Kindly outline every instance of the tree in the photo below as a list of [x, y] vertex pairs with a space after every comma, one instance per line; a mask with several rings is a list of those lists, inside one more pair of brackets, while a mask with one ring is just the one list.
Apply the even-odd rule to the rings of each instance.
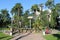
[[31, 7], [31, 11], [35, 13], [37, 11], [39, 11], [39, 8], [37, 4], [36, 4]]
[[46, 0], [48, 1], [44, 4], [50, 9], [52, 9], [54, 6], [54, 0]]
[[25, 25], [29, 25], [28, 17], [29, 15], [29, 11], [27, 11], [29, 10], [25, 11], [24, 16], [24, 23]]
[[52, 9], [51, 18], [50, 26], [51, 25], [50, 27], [54, 28], [55, 26], [56, 28], [57, 22], [56, 17], [57, 19], [58, 14], [56, 10], [56, 8], [54, 9]]
[[57, 28], [60, 29], [60, 21], [59, 23], [60, 19], [59, 16], [60, 18], [60, 3], [57, 3], [56, 6], [56, 10], [58, 15], [57, 18]]
[[56, 7], [56, 10], [60, 16], [59, 12], [60, 14], [60, 10], [59, 6], [60, 8], [60, 3], [57, 3], [55, 7]]
[[49, 21], [48, 20], [47, 13], [48, 15], [48, 10], [46, 10], [42, 12], [41, 17], [41, 25], [44, 27], [48, 26]]
[[34, 13], [35, 14], [36, 12], [36, 11], [40, 13], [39, 15], [35, 15], [34, 14], [35, 17], [33, 25], [36, 30], [37, 27], [38, 30], [37, 31], [43, 28], [42, 23], [43, 25], [43, 21], [44, 22], [42, 18], [43, 18], [44, 14], [43, 16], [43, 10], [42, 12], [43, 8], [43, 4], [38, 4], [40, 5], [34, 5], [32, 6], [32, 10]]
[[18, 27], [20, 26], [18, 25], [20, 20], [21, 20], [21, 17], [23, 8], [21, 4], [20, 3], [16, 3], [16, 5], [12, 8], [11, 13], [15, 14], [14, 15], [14, 18], [16, 22], [17, 20], [16, 24], [17, 22]]
[[22, 22], [23, 20], [23, 24], [24, 26], [22, 27], [27, 28], [28, 28], [29, 24], [29, 19], [28, 18], [29, 14], [29, 10], [26, 10], [24, 14], [23, 13], [23, 17], [22, 20], [23, 18]]
[[23, 8], [21, 4], [22, 3], [16, 3], [16, 5], [12, 8], [11, 13], [14, 14], [14, 24], [13, 25], [17, 27], [20, 33], [20, 29], [18, 28], [20, 28], [20, 24], [18, 23], [21, 21], [22, 11], [23, 13]]
[[11, 19], [9, 14], [7, 10], [6, 9], [2, 9], [1, 12], [1, 16], [0, 14], [1, 18], [3, 28], [4, 26], [8, 26], [11, 22]]
[[12, 8], [11, 13], [13, 13], [17, 15], [21, 16], [22, 14], [23, 7], [22, 7], [21, 3], [16, 3], [16, 5]]
[[52, 10], [51, 11], [50, 15], [51, 13], [51, 19], [49, 20], [52, 20], [48, 23], [51, 25], [48, 25], [52, 28], [56, 27], [57, 24], [56, 19], [58, 14], [57, 13], [57, 8], [55, 4], [54, 5], [54, 0], [48, 0], [45, 5], [49, 8], [48, 9]]
[[[36, 16], [36, 11], [40, 11], [40, 10], [37, 4], [36, 4], [31, 7], [31, 11], [34, 13], [32, 14], [34, 18], [35, 17], [33, 20], [34, 20], [33, 25], [34, 27], [33, 28], [38, 31], [37, 28], [41, 25], [38, 24], [41, 22], [37, 22], [39, 21], [37, 15]], [[36, 25], [40, 25], [38, 26]]]

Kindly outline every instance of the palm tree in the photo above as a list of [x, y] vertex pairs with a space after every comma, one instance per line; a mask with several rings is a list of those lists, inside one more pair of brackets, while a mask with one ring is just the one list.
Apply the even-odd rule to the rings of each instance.
[[38, 5], [36, 4], [31, 7], [31, 11], [34, 12], [35, 15], [36, 11], [39, 11]]
[[52, 9], [54, 6], [54, 0], [46, 0], [48, 1], [44, 4], [50, 9]]
[[[47, 6], [49, 10], [50, 9], [52, 13], [52, 9], [56, 6], [54, 4], [54, 0], [47, 0], [46, 5], [45, 3], [46, 8]], [[51, 12], [50, 15], [48, 11], [47, 17], [48, 15], [48, 20], [49, 20]], [[50, 26], [50, 22], [49, 21], [48, 28]], [[50, 18], [50, 20], [51, 20], [51, 19]]]
[[[22, 10], [23, 10], [23, 8], [22, 5], [20, 3], [16, 3], [16, 5], [12, 8], [11, 13], [13, 13], [15, 17], [14, 19], [16, 19], [17, 22], [16, 22], [19, 29], [19, 22], [21, 20]], [[17, 18], [17, 19], [16, 18]]]
[[[38, 16], [34, 15], [35, 17], [33, 25], [35, 27], [32, 27], [36, 30], [34, 31], [39, 31], [40, 27], [41, 29], [40, 24], [40, 19], [39, 21], [40, 15], [39, 16], [37, 15]], [[43, 11], [38, 8], [41, 7], [42, 9], [42, 4], [39, 5], [39, 6], [36, 4], [32, 6], [31, 9], [35, 15], [36, 12], [39, 12], [39, 14], [41, 10], [41, 12]]]
[[48, 0], [45, 5], [49, 8], [48, 9], [52, 10], [51, 11], [51, 19], [49, 20], [52, 20], [48, 23], [50, 23], [50, 27], [54, 28], [55, 27], [57, 23], [56, 23], [57, 11], [56, 12], [57, 8], [56, 6], [58, 5], [54, 5], [54, 0]]
[[21, 4], [20, 3], [16, 3], [16, 5], [12, 8], [11, 13], [12, 13], [19, 15], [17, 16], [22, 15], [22, 13], [21, 15], [23, 8]]

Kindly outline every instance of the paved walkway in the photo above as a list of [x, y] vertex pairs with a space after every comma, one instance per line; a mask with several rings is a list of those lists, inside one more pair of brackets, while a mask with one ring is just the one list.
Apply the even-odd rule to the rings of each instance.
[[41, 33], [27, 33], [19, 35], [12, 39], [10, 40], [45, 40], [42, 35]]

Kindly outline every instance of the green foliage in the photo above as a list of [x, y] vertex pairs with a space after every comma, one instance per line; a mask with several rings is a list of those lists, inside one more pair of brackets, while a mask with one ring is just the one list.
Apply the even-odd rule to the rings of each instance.
[[56, 27], [57, 24], [56, 19], [58, 14], [57, 9], [60, 9], [56, 6], [59, 6], [59, 4], [55, 5], [54, 2], [54, 0], [47, 0], [46, 5], [45, 3], [46, 7], [48, 7], [51, 11], [51, 19], [49, 20], [52, 20], [48, 23], [51, 25], [49, 26], [53, 28]]
[[13, 19], [14, 23], [13, 24], [12, 22], [13, 26], [19, 27], [20, 24], [18, 23], [23, 19], [21, 18], [22, 14], [23, 8], [21, 4], [20, 3], [16, 3], [14, 7], [12, 8], [11, 13], [14, 14], [14, 18], [13, 16], [14, 20]]
[[58, 3], [56, 4], [56, 8], [59, 12], [60, 10], [59, 6], [60, 8], [60, 3]]
[[1, 10], [1, 11], [3, 22], [5, 22], [9, 20], [10, 20], [10, 16], [7, 10], [5, 9], [3, 10]]
[[0, 23], [1, 27], [4, 26], [5, 26], [5, 27], [11, 23], [11, 19], [9, 14], [7, 10], [6, 9], [2, 9], [1, 11], [0, 18]]
[[48, 11], [46, 9], [41, 15], [41, 20], [42, 26], [46, 26], [44, 27], [48, 26], [49, 22], [47, 17]]
[[50, 25], [52, 28], [56, 26], [57, 24], [56, 19], [58, 15], [58, 12], [57, 14], [56, 9], [52, 9], [51, 17], [51, 21], [50, 24], [52, 25]]
[[36, 12], [36, 10], [39, 11], [38, 5], [36, 4], [31, 7], [31, 11]]
[[52, 9], [54, 6], [54, 0], [47, 0], [45, 4], [48, 8]]
[[28, 26], [29, 25], [29, 21], [28, 17], [29, 15], [29, 11], [28, 10], [26, 11], [25, 12], [23, 16], [23, 20], [25, 26], [26, 24]]
[[[16, 5], [12, 8], [11, 13], [14, 14], [18, 15], [18, 11], [19, 11], [19, 15], [23, 15], [21, 14], [22, 13], [23, 7], [22, 7], [21, 3], [16, 3]], [[18, 10], [19, 9], [19, 10]]]

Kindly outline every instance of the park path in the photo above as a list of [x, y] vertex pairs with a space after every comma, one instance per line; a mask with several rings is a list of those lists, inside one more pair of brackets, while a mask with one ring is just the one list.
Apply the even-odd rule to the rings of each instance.
[[45, 40], [42, 35], [42, 33], [31, 33], [27, 32], [29, 33], [25, 33], [17, 36], [11, 39], [12, 40]]

